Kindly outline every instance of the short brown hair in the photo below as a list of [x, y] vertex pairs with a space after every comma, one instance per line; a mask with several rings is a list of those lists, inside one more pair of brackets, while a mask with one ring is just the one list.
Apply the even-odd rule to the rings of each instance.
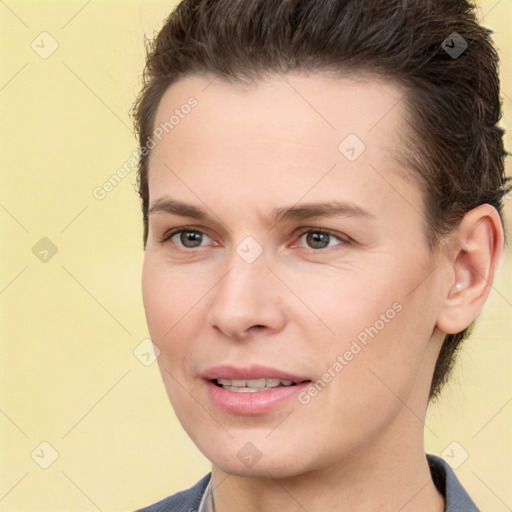
[[[134, 121], [141, 149], [146, 147], [152, 134], [156, 110], [164, 93], [171, 84], [188, 75], [212, 75], [226, 80], [256, 82], [265, 75], [295, 71], [343, 73], [364, 72], [389, 79], [405, 86], [411, 138], [406, 145], [407, 164], [413, 169], [424, 192], [426, 234], [432, 248], [458, 225], [465, 213], [481, 204], [490, 204], [501, 213], [502, 199], [507, 190], [504, 169], [503, 131], [497, 125], [501, 117], [499, 93], [498, 56], [490, 37], [490, 32], [477, 23], [473, 4], [460, 0], [183, 0], [171, 13], [156, 37], [148, 46], [143, 88], [134, 107]], [[457, 334], [447, 335], [436, 364], [429, 398], [436, 397], [449, 376], [459, 344], [469, 335], [469, 328]], [[148, 232], [148, 168], [149, 154], [147, 150], [140, 154], [138, 182], [143, 214], [145, 248]], [[456, 56], [448, 50], [456, 46], [453, 37], [462, 53]]]

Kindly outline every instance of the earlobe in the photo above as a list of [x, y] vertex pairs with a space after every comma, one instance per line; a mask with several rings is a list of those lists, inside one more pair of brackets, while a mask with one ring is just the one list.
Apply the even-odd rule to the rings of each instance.
[[452, 248], [451, 253], [453, 257], [449, 259], [450, 270], [453, 280], [447, 290], [438, 318], [437, 327], [442, 331], [448, 334], [454, 334], [463, 330], [471, 324], [479, 313], [487, 300], [503, 245], [503, 233], [501, 221], [498, 212], [491, 205], [485, 204], [477, 207], [466, 214], [460, 224], [457, 233], [450, 238], [449, 244]]

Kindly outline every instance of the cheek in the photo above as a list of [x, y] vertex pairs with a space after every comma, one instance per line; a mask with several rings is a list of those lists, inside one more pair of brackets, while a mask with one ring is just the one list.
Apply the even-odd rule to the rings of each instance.
[[[316, 314], [321, 321], [321, 328], [311, 341], [316, 341], [313, 357], [315, 369], [321, 374], [329, 371], [337, 376], [344, 375], [333, 387], [342, 386], [346, 392], [358, 388], [358, 392], [379, 384], [378, 376], [396, 390], [406, 389], [414, 378], [431, 335], [432, 323], [425, 300], [425, 292], [420, 287], [412, 292], [419, 278], [412, 267], [404, 264], [389, 265], [372, 273], [348, 272], [336, 276], [331, 279], [305, 277], [294, 291]], [[310, 312], [304, 316], [294, 315], [295, 320], [302, 324], [302, 332], [311, 332], [306, 325], [312, 321], [318, 322]]]
[[148, 328], [151, 339], [161, 352], [157, 361], [164, 385], [170, 401], [179, 419], [195, 414], [193, 403], [189, 403], [190, 398], [184, 388], [187, 376], [187, 361], [195, 349], [190, 342], [191, 337], [200, 338], [194, 330], [201, 324], [194, 317], [194, 313], [197, 309], [200, 290], [190, 281], [190, 274], [187, 278], [169, 270], [168, 266], [147, 254], [144, 261], [142, 276], [142, 294]]
[[212, 283], [203, 272], [186, 270], [174, 269], [154, 255], [148, 254], [144, 261], [142, 277], [142, 294], [148, 328], [152, 341], [160, 349], [160, 356], [158, 362], [167, 389], [178, 386], [172, 379], [165, 375], [165, 370], [178, 378], [183, 382], [189, 369], [187, 365], [189, 361], [194, 359], [204, 335], [205, 324], [204, 317], [208, 302], [207, 295]]
[[145, 259], [142, 277], [142, 294], [148, 330], [152, 341], [160, 350], [160, 354], [157, 360], [164, 383], [172, 403], [173, 402], [171, 390], [174, 386], [174, 382], [170, 375], [176, 375], [182, 352], [178, 340], [177, 333], [186, 319], [184, 305], [189, 302], [185, 296], [185, 291], [181, 289], [177, 290], [175, 280], [169, 279], [168, 272], [164, 271], [163, 267], [154, 264], [150, 259]]
[[[383, 277], [390, 281], [389, 277], [380, 275], [380, 280], [375, 276], [360, 271], [348, 269], [348, 270], [329, 275], [303, 275], [296, 279], [297, 286], [293, 287], [297, 297], [301, 299], [302, 304], [296, 306], [296, 312], [300, 306], [307, 315], [295, 315], [295, 319], [317, 319], [323, 323], [324, 327], [330, 330], [330, 336], [324, 340], [329, 345], [338, 345], [341, 349], [343, 344], [359, 336], [363, 342], [369, 336], [368, 331], [374, 332], [375, 323], [379, 332], [384, 330], [395, 320], [397, 304], [393, 307], [400, 295], [395, 289], [392, 282], [383, 281]], [[308, 306], [309, 311], [304, 310], [304, 305]]]
[[161, 342], [167, 330], [171, 327], [173, 318], [169, 318], [169, 313], [174, 310], [172, 296], [165, 278], [165, 274], [160, 272], [146, 259], [143, 266], [142, 283], [142, 290], [143, 302], [148, 326], [153, 342], [157, 344], [161, 349]]
[[192, 309], [198, 298], [200, 291], [189, 275], [186, 276], [173, 271], [166, 265], [160, 262], [152, 255], [146, 255], [144, 262], [142, 276], [142, 293], [145, 312], [149, 329], [155, 341], [171, 338], [175, 327]]

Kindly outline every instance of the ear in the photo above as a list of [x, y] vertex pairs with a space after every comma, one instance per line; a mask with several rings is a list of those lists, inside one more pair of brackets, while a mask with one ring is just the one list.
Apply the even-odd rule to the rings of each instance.
[[495, 208], [485, 203], [468, 212], [463, 218], [455, 235], [451, 236], [448, 242], [449, 250], [449, 259], [451, 282], [445, 287], [446, 291], [436, 325], [440, 330], [448, 334], [454, 334], [463, 330], [471, 324], [483, 307], [490, 292], [498, 261], [503, 248], [503, 230], [499, 215]]

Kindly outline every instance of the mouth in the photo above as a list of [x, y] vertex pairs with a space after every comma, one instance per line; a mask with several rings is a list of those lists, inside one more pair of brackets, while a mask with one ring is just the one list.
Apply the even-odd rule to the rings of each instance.
[[221, 365], [206, 371], [201, 375], [206, 385], [204, 389], [209, 400], [216, 406], [231, 414], [241, 416], [248, 416], [268, 413], [281, 407], [285, 407], [292, 402], [293, 398], [303, 391], [311, 384], [312, 380], [305, 376], [301, 376], [276, 368], [258, 365], [252, 365], [248, 367], [237, 367], [229, 365]]
[[252, 393], [256, 392], [269, 391], [275, 388], [282, 387], [288, 387], [295, 386], [304, 382], [312, 382], [308, 380], [302, 380], [298, 382], [286, 379], [272, 378], [267, 378], [250, 379], [224, 379], [222, 378], [212, 379], [212, 381], [215, 385], [224, 389], [225, 390], [240, 393]]

